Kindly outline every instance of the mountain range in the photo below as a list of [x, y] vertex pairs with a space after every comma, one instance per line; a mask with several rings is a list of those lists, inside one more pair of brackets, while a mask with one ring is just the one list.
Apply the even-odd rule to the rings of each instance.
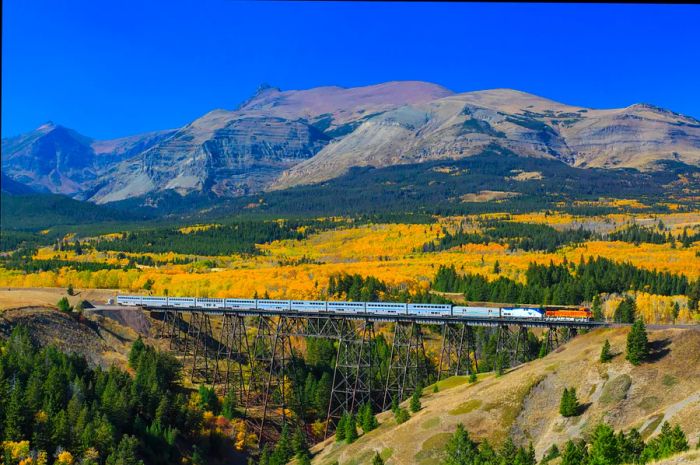
[[97, 140], [50, 122], [26, 134], [2, 140], [3, 190], [55, 193], [100, 204], [136, 200], [146, 205], [153, 196], [203, 194], [219, 198], [230, 198], [324, 182], [347, 174], [354, 167], [382, 168], [472, 157], [497, 148], [522, 157], [555, 160], [576, 168], [632, 168], [645, 172], [663, 169], [665, 160], [700, 167], [700, 120], [648, 104], [636, 104], [620, 109], [594, 109], [567, 105], [516, 90], [504, 89], [456, 93], [433, 83], [408, 81], [354, 88], [326, 87], [288, 92], [264, 85], [247, 101], [234, 110], [214, 110], [180, 128], [153, 132], [111, 140]]

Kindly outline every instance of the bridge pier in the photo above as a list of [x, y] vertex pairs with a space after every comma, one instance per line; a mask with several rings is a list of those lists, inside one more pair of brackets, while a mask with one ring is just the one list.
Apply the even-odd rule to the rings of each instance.
[[386, 375], [386, 381], [382, 403], [382, 411], [390, 408], [394, 398], [399, 403], [405, 398], [406, 391], [412, 392], [417, 386], [420, 379], [426, 372], [426, 360], [421, 327], [416, 321], [403, 321], [395, 320], [394, 325], [394, 333], [388, 371]]
[[233, 389], [239, 405], [244, 405], [246, 400], [246, 389], [243, 365], [249, 363], [250, 353], [244, 316], [234, 314], [224, 314], [222, 318], [221, 330], [217, 339], [218, 343], [214, 365], [214, 371], [212, 381], [212, 386], [222, 386], [224, 396]]
[[374, 375], [374, 364], [371, 344], [374, 338], [374, 323], [368, 320], [364, 320], [356, 324], [350, 321], [340, 322], [337, 340], [338, 344], [334, 369], [331, 394], [328, 407], [326, 425], [324, 436], [328, 436], [330, 424], [334, 423], [346, 412], [353, 412], [362, 404], [366, 402], [372, 402], [372, 383]]
[[472, 327], [465, 324], [461, 324], [443, 323], [442, 341], [439, 364], [438, 365], [438, 381], [444, 377], [457, 376], [463, 374], [470, 374], [473, 372], [478, 372], [478, 363], [476, 351], [476, 342]]

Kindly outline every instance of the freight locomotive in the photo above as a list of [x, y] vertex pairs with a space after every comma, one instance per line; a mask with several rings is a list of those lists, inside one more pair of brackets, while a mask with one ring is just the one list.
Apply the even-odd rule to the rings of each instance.
[[193, 308], [217, 310], [253, 310], [273, 312], [331, 313], [338, 314], [370, 314], [387, 316], [402, 315], [423, 317], [490, 318], [592, 320], [591, 311], [585, 307], [568, 307], [544, 306], [540, 307], [516, 306], [463, 306], [446, 304], [377, 302], [323, 301], [299, 300], [247, 299], [146, 296], [137, 296], [119, 295], [116, 300], [117, 305], [168, 308]]

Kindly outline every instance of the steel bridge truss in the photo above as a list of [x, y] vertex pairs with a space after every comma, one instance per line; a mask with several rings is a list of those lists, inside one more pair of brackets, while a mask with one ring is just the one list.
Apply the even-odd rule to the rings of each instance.
[[[304, 407], [293, 402], [304, 397], [298, 392], [294, 395], [293, 389], [304, 389], [292, 382], [295, 362], [293, 338], [326, 338], [335, 342], [336, 352], [331, 393], [326, 415], [325, 436], [331, 431], [344, 412], [355, 412], [363, 404], [369, 402], [375, 411], [385, 410], [407, 398], [428, 374], [428, 361], [425, 351], [422, 325], [437, 322], [384, 317], [347, 318], [337, 315], [305, 316], [223, 312], [188, 309], [156, 309], [162, 320], [157, 336], [168, 341], [170, 350], [181, 356], [185, 370], [192, 382], [211, 386], [224, 395], [233, 391], [260, 443], [275, 438], [282, 424], [289, 422], [305, 425]], [[442, 338], [437, 373], [438, 380], [451, 376], [476, 373], [479, 369], [474, 325], [442, 320]], [[524, 325], [498, 324], [494, 325], [497, 332], [497, 364], [512, 366], [523, 361], [528, 341], [528, 328]], [[375, 325], [377, 321], [387, 322], [393, 325], [390, 354], [387, 367], [379, 367], [375, 339]], [[576, 326], [551, 325], [546, 327], [545, 340], [547, 353], [576, 334]]]

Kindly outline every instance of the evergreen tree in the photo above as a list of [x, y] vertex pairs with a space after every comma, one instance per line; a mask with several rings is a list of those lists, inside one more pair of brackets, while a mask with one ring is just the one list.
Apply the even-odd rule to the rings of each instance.
[[301, 428], [297, 427], [294, 435], [292, 439], [292, 446], [295, 456], [297, 460], [297, 463], [302, 464], [310, 463], [310, 459], [311, 455], [306, 438]]
[[617, 443], [620, 454], [620, 460], [624, 463], [638, 463], [645, 446], [645, 445], [643, 440], [637, 429], [633, 429], [626, 435], [622, 430], [617, 437]]
[[372, 465], [384, 465], [384, 461], [381, 457], [379, 453], [380, 452], [375, 452], [375, 455], [373, 459], [372, 460]]
[[269, 449], [268, 444], [265, 444], [260, 454], [258, 462], [258, 465], [270, 465], [270, 453]]
[[336, 442], [341, 442], [345, 440], [345, 436], [347, 419], [347, 413], [343, 413], [336, 426], [335, 439]]
[[230, 389], [226, 394], [223, 401], [221, 414], [230, 421], [236, 416], [236, 395], [234, 390]]
[[332, 388], [332, 381], [331, 376], [328, 372], [324, 372], [319, 380], [317, 384], [315, 396], [315, 406], [318, 411], [324, 413], [329, 408], [330, 396]]
[[70, 296], [74, 296], [75, 294], [73, 286], [70, 282], [67, 288], [67, 294]]
[[410, 417], [408, 410], [402, 407], [399, 407], [394, 413], [396, 423], [401, 424], [407, 421]]
[[616, 437], [612, 428], [605, 423], [601, 423], [594, 429], [590, 450], [589, 465], [616, 465], [620, 463], [620, 455]]
[[604, 321], [604, 316], [601, 302], [599, 294], [595, 294], [593, 298], [592, 305], [592, 311], [594, 320], [599, 321]]
[[600, 356], [600, 360], [602, 363], [606, 363], [612, 360], [611, 347], [608, 339], [606, 339], [602, 348]]
[[615, 322], [620, 323], [633, 323], [636, 318], [636, 304], [635, 300], [631, 297], [626, 297], [618, 306], [614, 314], [614, 318]]
[[504, 465], [512, 464], [516, 459], [517, 454], [518, 450], [511, 436], [508, 436], [501, 447], [500, 452], [501, 460], [501, 464]]
[[564, 389], [560, 403], [560, 407], [559, 411], [562, 416], [567, 417], [577, 416], [579, 411], [579, 403], [577, 397], [575, 388], [572, 387], [571, 389]]
[[270, 465], [285, 465], [293, 457], [294, 453], [290, 439], [289, 426], [284, 424], [280, 435], [273, 451], [270, 456]]
[[449, 440], [446, 446], [446, 452], [445, 465], [468, 465], [472, 464], [478, 452], [476, 443], [472, 441], [468, 433], [464, 428], [463, 424], [459, 423], [454, 434]]
[[550, 461], [560, 456], [560, 452], [556, 444], [553, 444], [545, 453], [540, 464], [545, 465]]
[[69, 313], [72, 310], [69, 302], [67, 298], [63, 297], [58, 301], [57, 306], [58, 310], [65, 313]]
[[118, 445], [116, 450], [107, 457], [106, 465], [143, 465], [143, 461], [139, 460], [137, 455], [138, 445], [138, 440], [133, 436], [124, 435]]
[[378, 424], [378, 420], [373, 412], [370, 402], [366, 402], [360, 409], [361, 421], [361, 426], [364, 432], [367, 433], [377, 428]]
[[10, 396], [5, 415], [4, 432], [4, 436], [5, 440], [14, 441], [18, 441], [25, 437], [27, 425], [26, 411], [25, 411], [22, 386], [18, 378], [12, 386]]
[[562, 454], [562, 459], [559, 465], [584, 465], [588, 463], [587, 457], [588, 457], [585, 443], [581, 442], [576, 443], [572, 440], [568, 440], [564, 448], [564, 452]]
[[639, 320], [635, 321], [627, 337], [627, 352], [626, 359], [630, 361], [633, 365], [639, 365], [647, 358], [649, 351], [649, 347], [647, 335], [644, 323], [640, 318]]
[[410, 409], [412, 413], [418, 412], [421, 408], [422, 407], [420, 399], [421, 395], [421, 391], [420, 389], [416, 389], [413, 393], [410, 402]]
[[209, 388], [201, 384], [198, 390], [198, 403], [199, 407], [206, 411], [210, 411], [216, 415], [219, 411], [219, 400], [215, 392], [213, 387]]
[[135, 369], [137, 368], [138, 361], [145, 348], [145, 345], [143, 341], [140, 336], [132, 343], [128, 358], [129, 366]]
[[500, 274], [501, 270], [500, 264], [498, 260], [496, 260], [493, 267], [493, 273], [496, 274]]
[[680, 307], [677, 301], [673, 303], [672, 311], [672, 315], [674, 323], [677, 319], [679, 315], [680, 311]]
[[358, 436], [356, 420], [355, 416], [353, 414], [349, 413], [346, 420], [345, 425], [345, 439], [348, 444], [350, 444], [357, 440]]
[[398, 401], [396, 397], [393, 397], [391, 403], [391, 411], [396, 415], [399, 410], [399, 406]]

